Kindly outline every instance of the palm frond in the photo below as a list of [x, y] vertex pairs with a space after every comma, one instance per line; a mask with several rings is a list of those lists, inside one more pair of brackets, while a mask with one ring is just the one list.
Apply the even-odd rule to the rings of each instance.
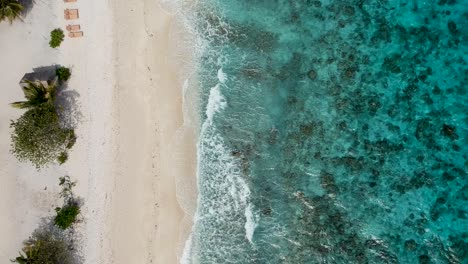
[[10, 105], [15, 108], [24, 109], [36, 107], [46, 104], [53, 105], [55, 101], [57, 84], [56, 80], [47, 83], [39, 81], [33, 81], [25, 80], [26, 85], [22, 87], [24, 95], [27, 101], [22, 101], [11, 103]]
[[12, 23], [14, 19], [20, 18], [21, 14], [21, 13], [24, 8], [17, 0], [4, 0], [0, 2], [0, 21], [7, 19], [10, 23]]
[[12, 108], [23, 109], [27, 109], [35, 107], [35, 105], [28, 101], [20, 101], [16, 102], [10, 103], [10, 106], [14, 107]]
[[47, 95], [48, 90], [44, 85], [42, 82], [38, 81], [32, 82], [33, 81], [26, 80], [27, 85], [23, 87], [23, 92], [26, 98], [30, 100], [36, 98], [41, 97], [45, 97], [46, 93]]

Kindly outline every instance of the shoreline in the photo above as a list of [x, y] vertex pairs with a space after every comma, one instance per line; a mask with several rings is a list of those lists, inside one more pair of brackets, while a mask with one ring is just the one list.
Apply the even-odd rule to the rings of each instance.
[[111, 192], [112, 200], [109, 235], [111, 243], [111, 263], [177, 263], [182, 254], [181, 244], [185, 243], [184, 230], [191, 227], [191, 217], [186, 217], [177, 195], [178, 181], [195, 176], [196, 152], [194, 132], [184, 125], [181, 73], [174, 55], [180, 53], [171, 42], [171, 35], [175, 25], [173, 15], [167, 12], [158, 2], [146, 1], [115, 1], [113, 5], [117, 26], [124, 18], [127, 25], [115, 29], [116, 82], [115, 93], [117, 100], [115, 105], [118, 115], [116, 141], [118, 148], [115, 161], [117, 165], [114, 174], [114, 186]]

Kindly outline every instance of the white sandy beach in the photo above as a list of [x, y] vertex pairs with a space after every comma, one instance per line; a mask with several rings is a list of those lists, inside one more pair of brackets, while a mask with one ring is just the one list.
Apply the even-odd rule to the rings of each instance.
[[[189, 187], [182, 190], [192, 203], [183, 204], [185, 210], [193, 210], [196, 197], [190, 186], [195, 185], [195, 136], [192, 127], [183, 127], [182, 96], [182, 83], [178, 64], [173, 61], [176, 46], [170, 36], [174, 18], [160, 7], [158, 3], [146, 0], [88, 1], [79, 0], [75, 3], [37, 1], [30, 13], [20, 22], [0, 24], [0, 67], [3, 95], [0, 99], [0, 210], [0, 263], [16, 256], [23, 240], [38, 226], [41, 217], [51, 216], [58, 203], [58, 176], [69, 175], [78, 182], [76, 193], [84, 198], [83, 221], [76, 226], [83, 238], [81, 250], [87, 263], [177, 263], [190, 225], [191, 215], [185, 216], [177, 200], [176, 181], [185, 181]], [[73, 72], [67, 93], [76, 100], [80, 118], [76, 128], [78, 139], [70, 154], [69, 161], [62, 166], [54, 165], [39, 172], [29, 164], [20, 163], [9, 153], [10, 135], [9, 121], [21, 115], [22, 111], [9, 107], [8, 103], [24, 99], [18, 83], [23, 74], [39, 66], [48, 66], [54, 64], [71, 66]], [[54, 50], [48, 46], [49, 31], [57, 27], [65, 28], [64, 8], [79, 8], [80, 14], [79, 22], [84, 32], [84, 37], [79, 39], [66, 38], [61, 47]]]

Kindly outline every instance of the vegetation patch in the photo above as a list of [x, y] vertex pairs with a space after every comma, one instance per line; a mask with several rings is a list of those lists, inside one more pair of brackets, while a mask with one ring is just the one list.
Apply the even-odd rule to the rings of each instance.
[[15, 102], [11, 104], [14, 108], [29, 109], [17, 120], [11, 122], [12, 133], [11, 136], [12, 140], [11, 149], [12, 154], [20, 161], [29, 161], [39, 169], [46, 166], [51, 162], [58, 160], [62, 165], [68, 158], [67, 152], [75, 143], [76, 137], [73, 129], [62, 127], [59, 118], [55, 104], [56, 90], [56, 86], [55, 81], [45, 86], [44, 82], [29, 82], [23, 89], [27, 101]]
[[59, 81], [65, 82], [68, 81], [71, 75], [71, 72], [69, 68], [65, 67], [60, 67], [56, 69], [56, 75]]
[[75, 134], [73, 129], [72, 132], [68, 140], [68, 142], [66, 146], [66, 149], [71, 149], [74, 145], [76, 143], [76, 139], [77, 139]]
[[66, 147], [70, 145], [75, 139], [74, 133], [72, 129], [62, 128], [59, 122], [58, 116], [53, 106], [42, 106], [40, 107], [31, 109], [26, 112], [16, 121], [11, 122], [12, 133], [11, 138], [12, 138], [11, 151], [13, 155], [21, 161], [29, 161], [39, 169], [47, 166], [47, 164], [56, 160], [61, 156], [64, 162], [63, 153], [67, 151]]
[[55, 232], [54, 229], [47, 226], [45, 226], [36, 230], [29, 239], [23, 242], [22, 252], [19, 253], [19, 256], [12, 260], [13, 263], [26, 264], [69, 264], [73, 263], [73, 252], [68, 248], [70, 248], [69, 244], [61, 233]]
[[16, 19], [21, 17], [21, 12], [22, 12], [24, 8], [23, 5], [20, 4], [18, 0], [0, 0], [0, 22], [7, 20], [11, 23]]
[[74, 204], [68, 204], [63, 207], [62, 208], [58, 207], [55, 209], [57, 214], [54, 220], [55, 225], [63, 229], [66, 229], [72, 225], [76, 220], [76, 219], [80, 212], [80, 208], [78, 204], [76, 203]]
[[71, 181], [69, 176], [59, 177], [59, 184], [62, 188], [60, 195], [64, 200], [63, 206], [56, 209], [56, 216], [52, 218], [46, 218], [39, 227], [33, 233], [30, 238], [24, 241], [22, 250], [17, 257], [10, 261], [14, 263], [25, 264], [74, 264], [83, 263], [81, 254], [76, 249], [76, 244], [79, 238], [75, 237], [75, 231], [70, 227], [75, 223], [80, 212], [80, 204], [79, 199], [75, 197], [72, 190], [76, 183]]
[[50, 47], [54, 48], [59, 47], [62, 42], [63, 41], [65, 36], [63, 30], [62, 30], [59, 28], [52, 30], [50, 35], [51, 37], [51, 39], [49, 43]]
[[54, 82], [26, 81], [26, 85], [22, 87], [24, 95], [27, 100], [23, 101], [15, 102], [10, 104], [12, 107], [20, 109], [26, 109], [37, 108], [46, 105], [53, 106], [55, 101], [57, 86], [56, 82]]
[[58, 163], [61, 165], [65, 163], [68, 159], [68, 153], [66, 152], [62, 152], [57, 159]]
[[76, 182], [72, 182], [69, 176], [65, 176], [60, 178], [60, 186], [62, 186], [62, 190], [60, 194], [64, 199], [64, 205], [61, 207], [57, 207], [55, 210], [57, 214], [54, 219], [54, 224], [62, 229], [66, 229], [70, 227], [74, 223], [75, 223], [78, 216], [80, 212], [80, 206], [71, 189], [76, 185]]

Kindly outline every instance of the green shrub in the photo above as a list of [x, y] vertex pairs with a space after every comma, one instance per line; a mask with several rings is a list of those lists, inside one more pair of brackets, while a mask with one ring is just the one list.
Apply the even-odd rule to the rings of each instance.
[[68, 160], [68, 153], [66, 152], [62, 152], [57, 159], [57, 160], [61, 166], [63, 164]]
[[29, 161], [39, 169], [47, 166], [47, 164], [58, 159], [76, 139], [73, 129], [64, 128], [60, 125], [58, 116], [54, 106], [50, 105], [44, 105], [40, 107], [33, 108], [27, 111], [16, 121], [12, 121], [10, 126], [13, 130], [11, 136], [12, 140], [11, 149], [12, 154], [20, 161]]
[[41, 227], [33, 233], [29, 239], [23, 242], [24, 246], [20, 255], [11, 261], [15, 263], [24, 264], [69, 264], [73, 263], [73, 254], [75, 253], [70, 250], [70, 246], [63, 236], [55, 232], [50, 227]]
[[71, 72], [69, 68], [65, 67], [60, 67], [56, 69], [56, 75], [59, 81], [62, 81], [67, 82], [71, 75]]
[[66, 146], [66, 149], [71, 149], [74, 145], [76, 143], [76, 139], [77, 139], [75, 134], [74, 131], [75, 130], [72, 130], [69, 138], [68, 143]]
[[54, 220], [55, 225], [63, 229], [66, 229], [72, 225], [75, 221], [80, 212], [80, 208], [79, 204], [75, 198], [73, 192], [73, 188], [76, 184], [76, 182], [72, 182], [69, 176], [59, 177], [60, 183], [58, 184], [62, 187], [62, 191], [60, 192], [60, 196], [64, 198], [64, 207], [57, 207], [55, 210], [57, 214]]
[[58, 207], [55, 209], [57, 213], [56, 217], [54, 219], [54, 224], [63, 229], [66, 229], [72, 225], [76, 220], [76, 219], [80, 212], [80, 208], [78, 204], [76, 203], [70, 203], [63, 207], [62, 208]]
[[51, 37], [51, 39], [49, 43], [50, 47], [54, 48], [59, 47], [62, 42], [63, 41], [65, 36], [62, 30], [58, 28], [53, 30], [52, 30], [50, 35]]
[[77, 199], [75, 199], [72, 189], [76, 184], [76, 182], [72, 182], [69, 176], [59, 177], [59, 184], [62, 188], [60, 193], [60, 197], [64, 198], [64, 206], [56, 208], [56, 215], [53, 222], [49, 222], [49, 218], [45, 219], [46, 221], [41, 224], [39, 228], [35, 230], [29, 239], [23, 242], [23, 247], [17, 258], [11, 260], [12, 263], [26, 264], [66, 264], [81, 263], [81, 256], [79, 252], [74, 249], [76, 245], [76, 237], [74, 237], [75, 232], [69, 232], [65, 230], [75, 222], [80, 212], [80, 205]]

